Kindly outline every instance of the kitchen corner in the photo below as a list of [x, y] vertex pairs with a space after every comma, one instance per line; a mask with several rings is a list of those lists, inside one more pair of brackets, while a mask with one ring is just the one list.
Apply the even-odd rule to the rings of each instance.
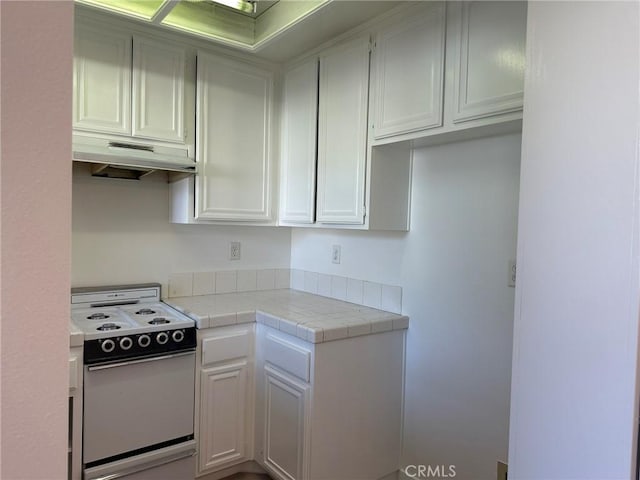
[[[78, 479], [78, 462], [88, 478], [110, 474], [135, 475], [132, 470], [174, 459], [204, 480], [216, 480], [241, 472], [266, 472], [275, 480], [382, 479], [403, 475], [403, 464], [420, 462], [418, 448], [401, 449], [406, 438], [439, 452], [431, 428], [440, 419], [455, 417], [446, 431], [464, 436], [469, 406], [429, 401], [426, 411], [421, 398], [438, 393], [428, 387], [442, 381], [435, 365], [452, 365], [461, 353], [488, 360], [483, 383], [494, 386], [491, 393], [466, 391], [483, 423], [499, 431], [489, 449], [475, 448], [472, 458], [460, 458], [460, 474], [480, 463], [483, 477], [506, 455], [510, 342], [508, 325], [514, 292], [503, 280], [503, 266], [514, 259], [526, 8], [519, 2], [364, 2], [322, 2], [307, 20], [313, 28], [296, 28], [253, 47], [223, 44], [153, 19], [135, 21], [118, 12], [104, 12], [102, 0], [77, 0], [74, 59], [73, 286], [161, 283], [164, 306], [158, 305], [153, 334], [139, 330], [142, 312], [128, 302], [148, 302], [145, 298], [104, 297], [90, 306], [102, 310], [100, 329], [84, 342], [84, 359], [99, 351], [101, 363], [84, 365], [87, 396], [85, 427], [96, 438], [94, 426], [109, 432], [112, 423], [95, 420], [98, 373], [145, 371], [131, 387], [135, 397], [148, 397], [149, 413], [137, 403], [138, 429], [151, 437], [126, 452], [91, 453], [96, 443], [86, 438], [84, 454], [72, 448], [73, 480]], [[248, 25], [283, 18], [282, 11], [306, 2], [277, 2], [257, 19], [244, 18], [212, 2], [167, 2], [161, 14], [199, 11], [198, 21], [219, 14]], [[147, 417], [180, 394], [180, 413], [193, 404], [192, 429]], [[493, 345], [457, 337], [470, 329], [483, 331]], [[164, 347], [183, 344], [188, 336], [194, 349], [176, 358]], [[160, 365], [168, 365], [163, 389], [152, 379]], [[191, 372], [192, 385], [173, 378], [173, 368]], [[468, 373], [449, 378], [443, 391], [457, 389]], [[187, 331], [171, 323], [183, 316], [196, 326]], [[469, 291], [479, 275], [485, 293]], [[493, 64], [482, 51], [510, 61]], [[171, 170], [179, 158], [188, 171]], [[117, 420], [123, 431], [136, 421]], [[325, 27], [339, 22], [342, 34]], [[419, 415], [402, 416], [418, 405]], [[130, 316], [135, 330], [123, 330]], [[480, 424], [474, 438], [484, 437]]]

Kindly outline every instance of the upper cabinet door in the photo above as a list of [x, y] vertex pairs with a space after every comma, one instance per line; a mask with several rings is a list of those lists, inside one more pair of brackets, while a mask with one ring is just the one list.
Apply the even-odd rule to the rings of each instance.
[[280, 197], [280, 220], [284, 222], [311, 224], [315, 219], [316, 144], [317, 128], [318, 75], [318, 61], [314, 59], [285, 73], [284, 82], [282, 132], [282, 151]]
[[135, 37], [133, 43], [133, 136], [173, 142], [184, 143], [185, 139], [185, 71], [186, 53], [183, 48], [171, 46], [150, 39]]
[[130, 99], [131, 83], [131, 35], [117, 31], [77, 25], [75, 34], [74, 55], [74, 65], [73, 128], [86, 131], [111, 133], [127, 135], [131, 135], [131, 103]]
[[271, 219], [270, 195], [271, 191], [271, 164], [270, 146], [272, 118], [273, 72], [255, 66], [231, 59], [204, 54], [198, 54], [197, 130], [198, 134], [197, 151], [198, 171], [196, 187], [196, 218], [201, 219], [228, 221], [266, 221]]
[[377, 36], [373, 59], [375, 77], [374, 86], [374, 109], [373, 130], [376, 139], [399, 134], [441, 126], [442, 122], [444, 50], [445, 26], [445, 7], [443, 3], [417, 2], [416, 7], [411, 9], [411, 18], [403, 17], [400, 21], [381, 31]]
[[320, 57], [319, 115], [318, 138], [318, 168], [317, 221], [322, 223], [363, 224], [364, 220], [367, 114], [369, 71], [369, 54], [370, 44], [368, 36], [327, 50]]
[[451, 4], [452, 12], [453, 28], [458, 29], [457, 62], [455, 66], [454, 122], [467, 120], [520, 110], [523, 103], [526, 21], [527, 2], [484, 1]]

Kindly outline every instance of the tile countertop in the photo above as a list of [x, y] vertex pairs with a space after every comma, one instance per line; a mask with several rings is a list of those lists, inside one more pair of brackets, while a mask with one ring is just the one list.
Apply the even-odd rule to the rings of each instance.
[[84, 334], [74, 323], [70, 321], [69, 324], [70, 343], [70, 347], [79, 347], [83, 346], [84, 342]]
[[199, 329], [217, 327], [243, 323], [258, 322], [313, 343], [319, 343], [356, 336], [408, 328], [409, 317], [295, 290], [283, 289], [275, 290], [170, 298], [163, 301], [195, 320]]

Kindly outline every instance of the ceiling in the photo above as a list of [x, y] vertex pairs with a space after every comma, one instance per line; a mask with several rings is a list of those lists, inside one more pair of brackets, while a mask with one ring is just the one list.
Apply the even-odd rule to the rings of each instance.
[[[177, 31], [229, 47], [252, 53], [262, 58], [277, 62], [284, 62], [305, 52], [402, 3], [397, 1], [337, 0], [257, 0], [255, 12], [242, 12], [210, 0], [75, 0], [79, 4], [156, 26], [162, 29]], [[219, 0], [224, 2], [237, 0]]]

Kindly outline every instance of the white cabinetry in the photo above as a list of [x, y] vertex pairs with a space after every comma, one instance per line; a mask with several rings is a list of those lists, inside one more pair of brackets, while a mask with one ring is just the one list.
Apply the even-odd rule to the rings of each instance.
[[297, 479], [308, 477], [302, 469], [307, 465], [304, 456], [309, 454], [306, 439], [308, 431], [307, 420], [310, 386], [265, 365], [263, 373], [265, 384], [264, 462], [271, 470], [276, 472], [282, 478], [290, 478]]
[[393, 331], [316, 344], [312, 344], [270, 328], [258, 323], [257, 330], [256, 372], [256, 460], [275, 478], [281, 480], [343, 480], [357, 478], [379, 479], [398, 470], [400, 458], [404, 341], [404, 331]]
[[169, 147], [186, 146], [192, 151], [194, 147], [195, 56], [187, 47], [159, 38], [146, 37], [117, 26], [106, 26], [90, 20], [83, 20], [76, 22], [74, 49], [74, 75], [73, 116], [74, 142], [81, 142], [88, 137], [112, 139], [119, 142], [130, 140], [138, 144], [158, 143]]
[[68, 480], [80, 480], [82, 477], [82, 439], [83, 385], [83, 351], [82, 347], [74, 347], [70, 349], [69, 360], [69, 413], [68, 462]]
[[513, 131], [521, 129], [524, 77], [526, 21], [527, 2], [473, 1], [469, 2], [410, 2], [374, 29], [375, 46], [372, 60], [370, 142], [374, 146], [413, 140], [414, 147]]
[[281, 161], [280, 206], [280, 221], [312, 224], [315, 220], [315, 198], [317, 131], [318, 73], [318, 63], [316, 57], [287, 71], [284, 76]]
[[374, 71], [372, 72], [373, 110], [372, 128], [376, 139], [399, 134], [441, 126], [442, 120], [445, 24], [445, 7], [443, 3], [431, 2], [419, 2], [418, 6], [407, 12], [402, 12], [399, 18], [393, 18], [389, 27], [383, 29], [376, 35], [373, 59]]
[[169, 45], [165, 42], [160, 42], [147, 38], [133, 37], [133, 136], [180, 143], [184, 143], [185, 137], [185, 83], [184, 79], [186, 64], [186, 54], [185, 49]]
[[522, 110], [523, 98], [525, 51], [526, 2], [474, 1], [449, 6], [450, 24], [458, 40], [451, 52], [451, 60], [454, 66], [455, 80], [453, 121], [457, 122], [520, 110]]
[[313, 57], [304, 63], [293, 66], [285, 73], [284, 92], [280, 204], [280, 225], [363, 229], [408, 230], [411, 171], [411, 154], [406, 145], [381, 149], [367, 147], [367, 124], [370, 44], [368, 37], [360, 37], [321, 52], [319, 58]]
[[330, 49], [320, 54], [320, 69], [318, 131], [318, 169], [317, 218], [320, 223], [332, 223], [364, 224], [364, 198], [366, 155], [366, 146], [369, 61], [370, 42], [368, 35]]
[[198, 137], [197, 152], [198, 170], [195, 193], [195, 215], [196, 219], [230, 221], [267, 221], [271, 219], [271, 136], [273, 93], [273, 72], [238, 60], [202, 53], [198, 54], [198, 80], [197, 123]]
[[241, 327], [229, 327], [212, 330], [199, 331], [199, 349], [196, 416], [196, 436], [198, 444], [198, 458], [197, 467], [199, 475], [218, 471], [248, 460], [252, 457], [253, 407], [253, 344], [254, 340], [253, 325]]
[[74, 65], [73, 128], [77, 130], [124, 135], [131, 135], [131, 76], [132, 38], [130, 33], [104, 28], [98, 29], [93, 25], [76, 25], [74, 47]]

